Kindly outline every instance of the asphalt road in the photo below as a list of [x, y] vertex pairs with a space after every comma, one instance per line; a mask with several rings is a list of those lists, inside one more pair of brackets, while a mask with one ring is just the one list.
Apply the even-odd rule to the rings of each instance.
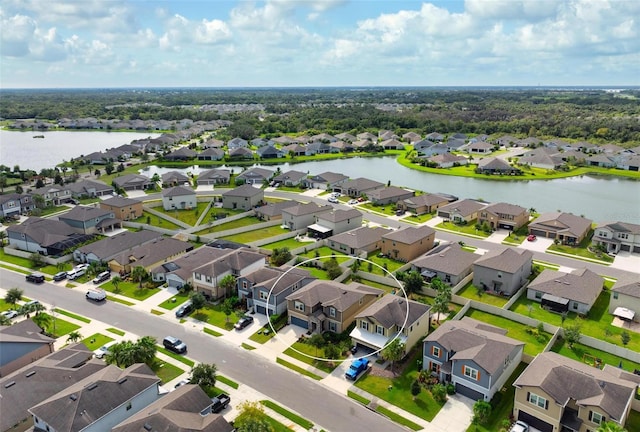
[[404, 428], [365, 408], [346, 397], [314, 381], [279, 366], [258, 355], [227, 342], [222, 338], [215, 338], [193, 330], [186, 326], [157, 317], [114, 302], [96, 304], [85, 299], [83, 293], [48, 283], [37, 285], [27, 283], [22, 275], [0, 268], [0, 286], [6, 289], [14, 287], [22, 288], [26, 296], [106, 323], [141, 336], [150, 335], [159, 340], [168, 335], [178, 336], [189, 346], [188, 356], [200, 362], [216, 364], [222, 374], [247, 385], [294, 410], [310, 420], [331, 431], [370, 432], [380, 431], [391, 432], [407, 432]]

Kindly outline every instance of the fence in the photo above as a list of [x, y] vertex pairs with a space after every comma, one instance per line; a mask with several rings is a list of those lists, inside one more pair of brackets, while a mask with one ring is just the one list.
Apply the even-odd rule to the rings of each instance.
[[[69, 262], [72, 258], [72, 254], [68, 254], [58, 257], [52, 257], [44, 255], [41, 255], [45, 263], [52, 265], [56, 265], [59, 263]], [[30, 259], [32, 252], [21, 251], [10, 246], [4, 246], [4, 252], [8, 255], [10, 255], [22, 258]]]

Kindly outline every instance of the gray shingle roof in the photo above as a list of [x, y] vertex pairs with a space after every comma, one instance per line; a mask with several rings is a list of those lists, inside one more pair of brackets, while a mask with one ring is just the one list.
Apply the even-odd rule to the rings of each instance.
[[362, 213], [355, 209], [351, 208], [346, 210], [339, 209], [326, 213], [318, 215], [318, 221], [326, 221], [336, 223], [347, 220], [355, 218], [362, 218]]
[[401, 243], [406, 244], [413, 244], [418, 242], [430, 236], [435, 234], [435, 230], [427, 225], [419, 227], [408, 227], [391, 232], [382, 236], [382, 238], [387, 239]]
[[71, 237], [78, 236], [72, 227], [61, 221], [36, 217], [30, 217], [20, 224], [10, 226], [6, 229], [7, 233], [11, 233], [24, 234], [32, 239], [40, 245], [44, 247], [51, 246], [59, 242], [63, 242]]
[[135, 199], [117, 196], [110, 198], [102, 201], [101, 204], [117, 207], [124, 207], [134, 205], [140, 203], [141, 201]]
[[78, 205], [74, 207], [69, 211], [63, 215], [59, 216], [59, 219], [65, 219], [69, 220], [86, 222], [87, 221], [112, 214], [112, 211], [104, 209], [97, 207], [91, 207]]
[[458, 275], [469, 269], [480, 256], [463, 250], [460, 245], [456, 243], [433, 249], [426, 255], [413, 261], [412, 264], [418, 268], [441, 272], [447, 274]]
[[372, 318], [388, 329], [395, 327], [400, 328], [405, 327], [409, 327], [431, 310], [430, 306], [411, 300], [406, 299], [401, 295], [386, 295], [376, 301], [357, 315], [356, 318]]
[[90, 244], [85, 245], [79, 248], [79, 252], [86, 254], [93, 253], [100, 259], [107, 259], [123, 251], [148, 242], [161, 237], [161, 234], [148, 230], [142, 230], [133, 232], [127, 231], [111, 236]]
[[342, 185], [342, 189], [352, 189], [360, 191], [366, 191], [371, 189], [378, 188], [384, 186], [384, 184], [370, 179], [364, 178], [357, 178], [355, 179], [346, 181]]
[[189, 187], [180, 186], [176, 186], [168, 189], [163, 189], [162, 194], [163, 197], [190, 196], [196, 196], [196, 191]]
[[252, 179], [257, 179], [255, 178], [263, 179], [267, 179], [271, 177], [274, 173], [274, 171], [262, 168], [257, 167], [253, 167], [239, 174], [237, 178]]
[[151, 180], [147, 177], [143, 175], [137, 174], [129, 174], [122, 176], [113, 178], [113, 182], [119, 187], [124, 188], [129, 185], [137, 185], [151, 183]]
[[326, 172], [312, 176], [308, 179], [315, 182], [320, 182], [333, 183], [341, 181], [348, 179], [348, 176], [343, 175], [345, 174], [330, 172]]
[[415, 192], [393, 186], [390, 186], [368, 192], [368, 197], [374, 200], [379, 200], [397, 197], [403, 197], [408, 195], [412, 195]]
[[376, 242], [381, 240], [382, 236], [391, 232], [391, 230], [380, 227], [361, 227], [356, 229], [338, 234], [330, 237], [328, 240], [341, 244], [343, 244], [351, 248], [358, 249], [364, 248]]
[[201, 172], [198, 176], [198, 180], [215, 179], [225, 179], [227, 182], [230, 177], [230, 170], [222, 169], [213, 169]]
[[114, 257], [113, 260], [122, 265], [130, 265], [133, 267], [141, 266], [146, 267], [166, 259], [177, 255], [193, 248], [193, 244], [173, 238], [163, 237], [143, 245], [137, 246]]
[[624, 222], [613, 222], [615, 223], [600, 224], [597, 228], [607, 228], [615, 232], [627, 233], [636, 235], [640, 234], [640, 224], [635, 224]]
[[299, 181], [307, 177], [306, 173], [294, 170], [292, 170], [282, 173], [274, 178], [273, 180], [277, 182], [284, 182], [288, 180], [291, 181]]
[[633, 297], [640, 298], [640, 277], [634, 274], [633, 279], [618, 279], [613, 286], [611, 290], [620, 293]]
[[230, 270], [240, 271], [250, 265], [260, 261], [264, 262], [266, 257], [262, 254], [241, 248], [241, 249], [230, 250], [230, 253], [198, 267], [193, 270], [194, 272], [206, 275], [215, 276]]
[[278, 215], [281, 215], [283, 209], [289, 208], [300, 204], [296, 201], [288, 200], [274, 203], [270, 203], [255, 209], [256, 214], [262, 214], [270, 217]]
[[542, 214], [528, 225], [530, 230], [537, 229], [541, 229], [547, 231], [567, 233], [578, 237], [582, 234], [590, 229], [592, 221], [588, 219], [568, 213], [556, 212], [550, 212]]
[[283, 213], [290, 214], [294, 216], [298, 216], [312, 214], [319, 214], [331, 211], [334, 208], [330, 205], [325, 205], [321, 206], [311, 202], [310, 203], [302, 204], [284, 209], [283, 208]]
[[588, 269], [584, 268], [570, 273], [566, 273], [550, 269], [546, 269], [528, 285], [528, 289], [534, 290], [555, 296], [572, 300], [589, 305], [592, 305], [598, 297], [603, 287], [604, 279], [600, 276]]
[[339, 311], [344, 311], [368, 295], [380, 296], [384, 293], [382, 290], [359, 284], [351, 284], [347, 285], [334, 281], [316, 280], [286, 297], [287, 300], [295, 300], [303, 302], [307, 306], [312, 307], [320, 304], [322, 307], [333, 306]]
[[442, 196], [435, 194], [424, 194], [405, 199], [404, 203], [414, 207], [426, 206], [430, 206], [445, 202], [448, 202], [448, 199]]
[[223, 193], [222, 196], [237, 197], [251, 197], [256, 196], [262, 194], [263, 196], [264, 191], [249, 184], [245, 184]]
[[488, 204], [469, 199], [463, 199], [444, 206], [439, 208], [438, 212], [454, 212], [458, 213], [463, 216], [467, 216], [472, 214], [484, 208]]
[[508, 248], [501, 251], [496, 250], [488, 252], [475, 261], [474, 266], [480, 266], [508, 273], [514, 273], [521, 268], [528, 262], [531, 262], [533, 255], [532, 251], [520, 249]]
[[492, 213], [496, 215], [508, 215], [517, 216], [527, 212], [528, 210], [518, 205], [502, 202], [487, 205], [483, 210], [484, 211]]
[[163, 183], [179, 182], [180, 183], [187, 182], [189, 181], [189, 177], [183, 173], [178, 171], [171, 171], [164, 174], [162, 174], [161, 178]]

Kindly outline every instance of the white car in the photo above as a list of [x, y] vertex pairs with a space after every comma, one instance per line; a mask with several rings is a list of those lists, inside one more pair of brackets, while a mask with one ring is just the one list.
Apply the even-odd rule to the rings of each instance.
[[529, 425], [522, 421], [516, 421], [515, 423], [510, 430], [510, 432], [528, 432], [529, 430]]
[[0, 314], [8, 319], [12, 319], [18, 316], [18, 312], [14, 310], [7, 310], [0, 313]]
[[348, 201], [347, 204], [352, 205], [358, 204], [358, 201], [356, 199], [352, 199]]
[[112, 341], [107, 343], [98, 349], [94, 351], [94, 354], [96, 358], [102, 358], [106, 355], [110, 353], [109, 348], [117, 343], [116, 341]]
[[335, 204], [339, 203], [339, 200], [338, 199], [334, 197], [330, 197], [328, 200], [329, 203], [337, 203]]

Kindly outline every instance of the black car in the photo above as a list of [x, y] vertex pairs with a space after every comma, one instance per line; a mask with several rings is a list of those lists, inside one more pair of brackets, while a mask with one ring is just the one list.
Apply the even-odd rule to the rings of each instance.
[[180, 318], [189, 315], [193, 310], [193, 306], [191, 302], [189, 301], [181, 305], [175, 313], [175, 317]]
[[234, 326], [235, 330], [239, 330], [243, 329], [248, 326], [253, 322], [254, 318], [250, 316], [244, 316], [238, 320]]
[[26, 281], [39, 284], [44, 282], [45, 281], [45, 277], [43, 274], [39, 273], [32, 273], [27, 275], [26, 276]]
[[167, 349], [174, 352], [179, 354], [186, 353], [187, 349], [186, 344], [179, 339], [171, 336], [166, 336], [163, 341], [163, 346]]

